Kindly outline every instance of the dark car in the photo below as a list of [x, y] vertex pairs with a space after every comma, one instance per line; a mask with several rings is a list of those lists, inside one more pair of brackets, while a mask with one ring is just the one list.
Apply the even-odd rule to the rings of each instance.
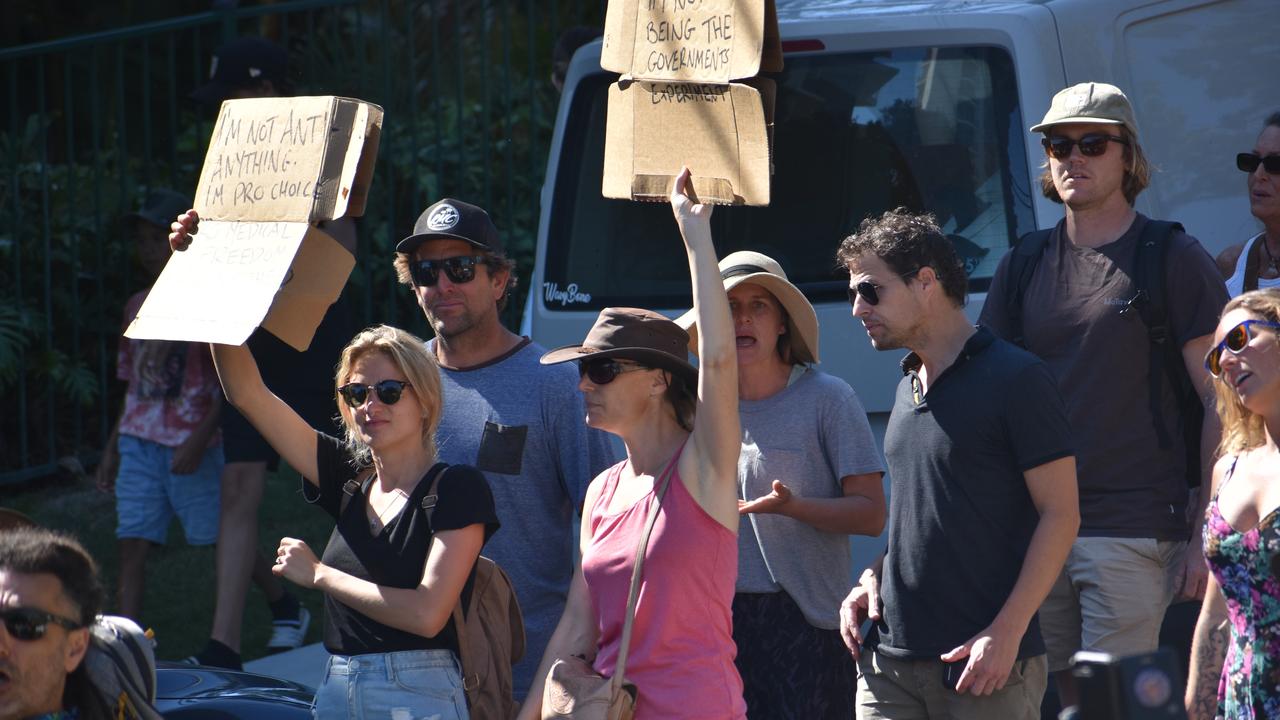
[[157, 693], [156, 707], [166, 719], [178, 720], [310, 720], [314, 690], [299, 683], [252, 673], [162, 661], [156, 665]]

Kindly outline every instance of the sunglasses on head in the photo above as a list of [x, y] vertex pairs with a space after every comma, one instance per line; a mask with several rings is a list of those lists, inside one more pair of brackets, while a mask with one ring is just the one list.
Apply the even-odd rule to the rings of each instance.
[[[874, 306], [879, 304], [880, 300], [877, 291], [885, 286], [868, 281], [861, 281], [847, 288], [849, 302], [851, 306], [855, 305], [859, 295], [868, 304]], [[918, 267], [906, 273], [899, 274], [897, 277], [905, 279], [918, 273], [921, 268]]]
[[1273, 154], [1264, 157], [1260, 156], [1255, 153], [1239, 153], [1236, 157], [1236, 165], [1240, 170], [1251, 174], [1255, 172], [1260, 165], [1264, 168], [1265, 172], [1271, 175], [1280, 175], [1280, 155]]
[[1280, 323], [1256, 319], [1250, 319], [1240, 323], [1228, 331], [1221, 342], [1207, 353], [1204, 362], [1206, 368], [1214, 378], [1220, 378], [1222, 373], [1221, 360], [1223, 349], [1230, 350], [1234, 355], [1242, 352], [1252, 339], [1254, 335], [1253, 326], [1257, 325], [1274, 329], [1280, 329]]
[[57, 624], [69, 630], [74, 630], [82, 627], [80, 623], [34, 608], [19, 607], [0, 610], [0, 618], [10, 636], [21, 641], [32, 641], [40, 639], [46, 634], [49, 624]]
[[439, 274], [442, 269], [451, 282], [457, 284], [468, 283], [474, 279], [477, 266], [487, 260], [485, 255], [473, 255], [471, 256], [460, 256], [434, 260], [415, 260], [410, 262], [409, 267], [411, 277], [414, 285], [418, 287], [434, 287], [438, 282]]
[[380, 402], [386, 405], [392, 405], [400, 401], [404, 387], [411, 387], [410, 382], [395, 380], [384, 380], [372, 385], [349, 383], [336, 389], [349, 406], [356, 408], [363, 406], [368, 399], [371, 391], [375, 392]]
[[1129, 142], [1122, 137], [1102, 134], [1087, 134], [1077, 140], [1060, 136], [1042, 138], [1041, 142], [1047, 153], [1055, 159], [1064, 160], [1070, 157], [1073, 147], [1078, 145], [1083, 156], [1094, 157], [1103, 155], [1106, 151], [1108, 142], [1115, 142], [1126, 146]]
[[624, 364], [611, 358], [585, 360], [579, 361], [580, 378], [585, 375], [594, 385], [605, 385], [616, 379], [618, 375], [635, 370], [649, 369], [642, 365], [628, 363]]

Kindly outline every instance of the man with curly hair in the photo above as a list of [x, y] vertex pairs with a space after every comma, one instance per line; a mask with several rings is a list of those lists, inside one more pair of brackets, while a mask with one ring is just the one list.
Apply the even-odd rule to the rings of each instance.
[[[950, 718], [1036, 720], [1047, 681], [1045, 652], [1035, 613], [1057, 576], [1079, 526], [1075, 465], [1064, 405], [1047, 367], [1032, 355], [969, 323], [963, 312], [968, 281], [958, 254], [931, 217], [898, 210], [864, 221], [857, 232], [842, 242], [836, 259], [849, 270], [852, 312], [877, 350], [909, 349], [885, 436], [885, 458], [891, 480], [888, 549], [862, 576], [841, 606], [841, 632], [858, 661], [857, 711], [863, 720]], [[860, 627], [867, 618], [874, 623], [865, 638]]]

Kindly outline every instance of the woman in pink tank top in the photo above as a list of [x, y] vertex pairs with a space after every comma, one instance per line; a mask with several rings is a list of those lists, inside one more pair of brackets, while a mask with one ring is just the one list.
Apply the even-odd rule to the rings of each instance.
[[699, 336], [700, 374], [688, 361], [689, 333], [658, 313], [632, 308], [605, 308], [582, 344], [556, 349], [543, 356], [543, 364], [579, 361], [588, 425], [619, 435], [627, 449], [627, 459], [598, 475], [586, 493], [581, 536], [581, 564], [571, 583], [567, 603], [519, 717], [531, 720], [547, 717], [542, 706], [543, 680], [555, 659], [583, 655], [600, 674], [611, 677], [617, 664], [635, 555], [664, 477], [670, 477], [646, 551], [624, 677], [637, 687], [637, 720], [736, 720], [745, 718], [742, 684], [734, 665], [731, 608], [737, 571], [738, 506], [735, 481], [740, 442], [734, 338], [725, 291], [721, 283], [709, 226], [712, 206], [694, 203], [686, 191], [693, 184], [686, 169], [675, 181], [670, 201], [688, 253]]

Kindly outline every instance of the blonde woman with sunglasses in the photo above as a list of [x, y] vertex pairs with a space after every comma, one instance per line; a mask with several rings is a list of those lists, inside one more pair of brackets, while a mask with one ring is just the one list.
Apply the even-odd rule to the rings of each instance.
[[1280, 448], [1276, 445], [1280, 434], [1280, 288], [1248, 292], [1227, 303], [1204, 364], [1216, 380], [1217, 407], [1223, 426], [1220, 456], [1213, 473], [1213, 495], [1204, 526], [1205, 555], [1212, 572], [1194, 636], [1186, 703], [1191, 720], [1249, 720], [1280, 717], [1280, 482]]

